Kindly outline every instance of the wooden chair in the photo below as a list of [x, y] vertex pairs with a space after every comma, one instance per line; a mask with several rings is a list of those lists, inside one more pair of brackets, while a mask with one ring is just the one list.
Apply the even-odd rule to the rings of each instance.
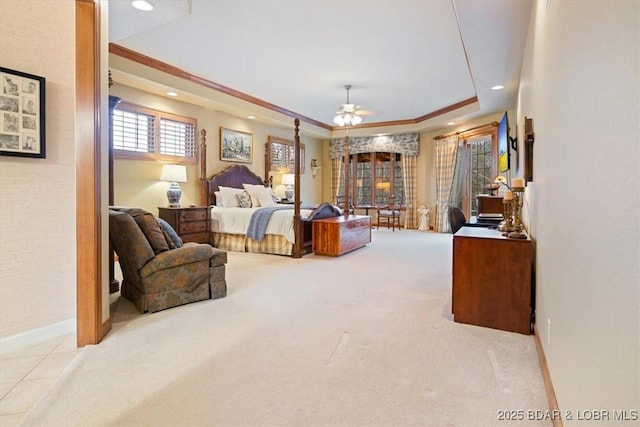
[[394, 198], [392, 197], [389, 204], [385, 206], [378, 207], [377, 214], [377, 229], [379, 229], [381, 223], [385, 224], [388, 229], [391, 226], [393, 232], [397, 226], [400, 230], [400, 204], [396, 204]]

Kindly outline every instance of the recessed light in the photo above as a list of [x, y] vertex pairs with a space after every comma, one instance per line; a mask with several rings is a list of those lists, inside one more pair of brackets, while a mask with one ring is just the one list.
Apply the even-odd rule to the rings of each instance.
[[247, 119], [252, 120], [256, 119], [255, 118], [255, 116], [251, 115], [247, 116]]
[[500, 90], [504, 88], [504, 86], [502, 85], [497, 85], [490, 88], [493, 90]]
[[446, 124], [450, 126], [455, 124], [455, 122], [449, 122]]
[[170, 96], [171, 97], [177, 97], [178, 95], [177, 93], [172, 91], [168, 91], [167, 93], [166, 91], [166, 95]]
[[150, 11], [154, 9], [154, 4], [147, 0], [133, 0], [131, 3], [132, 7], [142, 11]]

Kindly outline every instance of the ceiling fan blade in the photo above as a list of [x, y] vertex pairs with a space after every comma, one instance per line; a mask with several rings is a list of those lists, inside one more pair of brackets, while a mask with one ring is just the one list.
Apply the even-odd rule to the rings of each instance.
[[366, 109], [357, 109], [355, 113], [355, 114], [364, 116], [380, 114], [381, 112], [376, 110]]

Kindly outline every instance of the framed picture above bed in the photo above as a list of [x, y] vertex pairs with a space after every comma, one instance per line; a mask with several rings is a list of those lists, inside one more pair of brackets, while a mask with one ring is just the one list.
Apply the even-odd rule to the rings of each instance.
[[5, 68], [0, 67], [0, 155], [40, 158], [45, 158], [45, 78]]
[[221, 127], [220, 130], [220, 160], [224, 161], [246, 163], [252, 163], [253, 151], [253, 134], [229, 129]]

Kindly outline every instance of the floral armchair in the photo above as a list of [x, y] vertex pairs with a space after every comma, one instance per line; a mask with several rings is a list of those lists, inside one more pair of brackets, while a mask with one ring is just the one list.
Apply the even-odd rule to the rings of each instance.
[[226, 297], [225, 265], [227, 261], [227, 253], [207, 244], [188, 243], [184, 244], [167, 223], [163, 224], [149, 212], [137, 208], [109, 207], [109, 236], [113, 249], [118, 255], [123, 277], [121, 295], [134, 303], [139, 312], [153, 312], [196, 301]]

